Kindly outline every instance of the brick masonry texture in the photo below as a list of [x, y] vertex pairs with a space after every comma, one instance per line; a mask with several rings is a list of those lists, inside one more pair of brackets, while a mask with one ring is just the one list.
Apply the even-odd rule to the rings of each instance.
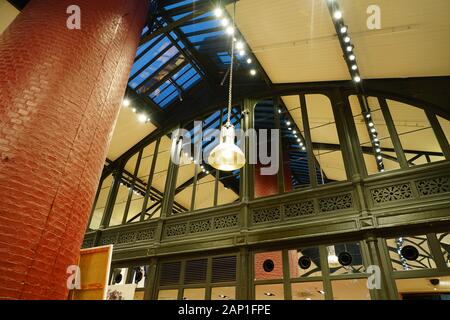
[[[93, 200], [122, 100], [147, 11], [147, 0], [76, 0], [32, 0], [24, 10], [0, 37], [0, 299], [67, 299], [66, 268], [78, 261], [79, 252]], [[67, 6], [77, 4], [81, 9], [81, 30], [70, 30], [66, 28]]]

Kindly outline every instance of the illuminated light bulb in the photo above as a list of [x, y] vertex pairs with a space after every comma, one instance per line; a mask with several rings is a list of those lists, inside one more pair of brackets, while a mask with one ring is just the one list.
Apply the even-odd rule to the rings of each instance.
[[289, 127], [288, 130], [291, 131], [293, 129]]
[[305, 151], [307, 149], [304, 147], [302, 147], [302, 150]]
[[299, 139], [298, 137], [297, 142], [301, 142], [300, 137]]
[[221, 22], [222, 26], [227, 27], [229, 24], [230, 23], [228, 19], [226, 18], [222, 19]]
[[342, 12], [339, 10], [338, 10], [334, 12], [334, 15], [333, 15], [336, 20], [338, 20], [342, 18]]
[[[351, 69], [353, 70], [357, 70], [358, 69], [357, 65], [352, 65]], [[370, 116], [370, 115], [369, 114], [369, 116]]]
[[293, 132], [293, 134], [296, 134], [297, 133], [295, 129]]
[[347, 26], [342, 26], [344, 27], [341, 27], [340, 31], [342, 34], [346, 33], [348, 29]]
[[134, 108], [131, 110], [135, 113], [138, 111], [136, 110], [138, 109]]
[[353, 61], [356, 59], [355, 54], [354, 56], [353, 54], [349, 56], [349, 58], [352, 62]]
[[348, 51], [346, 52], [351, 52], [353, 50], [352, 46], [347, 46], [346, 50]]
[[231, 36], [232, 35], [233, 35], [235, 31], [234, 27], [230, 26], [226, 28], [226, 33]]
[[380, 172], [385, 172], [385, 169], [381, 169]]
[[347, 35], [344, 39], [345, 44], [346, 43], [349, 43], [351, 40], [352, 39], [348, 36]]
[[380, 155], [378, 155], [377, 158], [378, 160], [382, 160], [382, 156]]
[[124, 107], [128, 107], [130, 104], [130, 100], [128, 99], [124, 99], [122, 103], [122, 104]]
[[140, 122], [145, 123], [147, 120], [148, 119], [147, 115], [144, 114], [140, 114], [138, 117], [138, 119]]
[[370, 118], [372, 116], [368, 113], [366, 116], [366, 118]]
[[252, 63], [252, 59], [250, 58], [248, 58], [247, 61], [248, 64], [251, 64]]
[[369, 127], [373, 127], [374, 126], [373, 122], [369, 122], [368, 126], [369, 124]]
[[247, 53], [243, 50], [240, 50], [239, 53], [240, 56], [243, 56]]
[[278, 113], [281, 114], [281, 109], [278, 109]]
[[355, 82], [359, 83], [361, 80], [362, 79], [358, 76], [355, 76], [354, 79]]
[[286, 124], [288, 126], [292, 125], [291, 124], [290, 121], [287, 121]]
[[371, 133], [375, 133], [376, 131], [376, 129], [375, 128], [371, 128]]
[[376, 150], [377, 153], [380, 153], [381, 151], [380, 147], [379, 149], [378, 147]]
[[255, 69], [251, 69], [253, 70], [250, 70], [250, 74], [253, 76], [257, 75], [256, 74], [256, 70]]
[[238, 41], [236, 44], [236, 49], [239, 50], [243, 50], [244, 48], [244, 43], [242, 41]]
[[232, 171], [243, 167], [246, 161], [245, 156], [242, 150], [234, 143], [235, 136], [235, 130], [233, 126], [228, 123], [222, 127], [221, 132], [220, 140], [220, 144], [215, 147], [211, 152], [208, 158], [208, 163], [214, 168], [223, 171]]
[[216, 8], [214, 11], [215, 16], [217, 17], [221, 17], [223, 13], [222, 9], [220, 8]]

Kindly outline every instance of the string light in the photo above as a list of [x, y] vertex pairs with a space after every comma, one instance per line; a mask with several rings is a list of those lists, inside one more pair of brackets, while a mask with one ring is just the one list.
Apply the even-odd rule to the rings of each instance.
[[221, 8], [216, 8], [214, 11], [215, 16], [219, 18], [220, 17], [222, 16], [223, 12]]

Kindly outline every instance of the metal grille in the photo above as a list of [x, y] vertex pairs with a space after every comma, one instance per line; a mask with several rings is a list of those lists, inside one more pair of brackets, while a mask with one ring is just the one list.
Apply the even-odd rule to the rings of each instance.
[[220, 257], [212, 259], [212, 283], [223, 282], [231, 282], [236, 280], [236, 266], [237, 260], [236, 256], [230, 256], [226, 257]]
[[186, 261], [185, 281], [183, 281], [187, 284], [205, 283], [206, 281], [207, 269], [207, 259], [201, 259], [200, 260], [196, 260]]
[[179, 284], [180, 275], [181, 267], [181, 262], [172, 262], [170, 263], [164, 263], [161, 265], [160, 278], [160, 284], [161, 286], [168, 285]]

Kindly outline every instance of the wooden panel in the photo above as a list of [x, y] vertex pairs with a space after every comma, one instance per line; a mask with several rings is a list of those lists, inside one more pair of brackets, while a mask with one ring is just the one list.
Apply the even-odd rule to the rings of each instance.
[[105, 300], [106, 298], [107, 284], [109, 275], [113, 246], [111, 245], [80, 250], [79, 268], [80, 266], [80, 278], [81, 290], [71, 290], [69, 297], [70, 300]]

